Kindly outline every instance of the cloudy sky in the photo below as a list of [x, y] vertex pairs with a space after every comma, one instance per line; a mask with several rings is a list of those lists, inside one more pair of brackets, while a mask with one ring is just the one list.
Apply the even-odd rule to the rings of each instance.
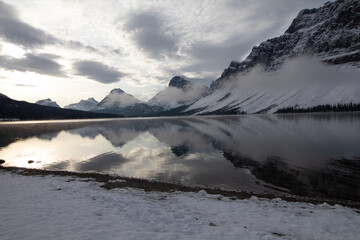
[[166, 86], [171, 78], [176, 75], [184, 75], [206, 85], [219, 76], [232, 60], [241, 60], [249, 53], [252, 47], [267, 39], [282, 34], [301, 9], [319, 7], [328, 0], [200, 0], [196, 1], [186, 0], [169, 1], [153, 0], [109, 0], [105, 1], [89, 0], [0, 0], [0, 92], [12, 98], [32, 102], [49, 97], [62, 106], [92, 97], [99, 101], [113, 88], [120, 88], [140, 99], [146, 101]]

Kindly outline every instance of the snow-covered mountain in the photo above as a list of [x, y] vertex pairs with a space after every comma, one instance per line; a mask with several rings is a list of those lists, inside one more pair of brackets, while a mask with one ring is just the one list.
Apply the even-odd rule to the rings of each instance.
[[153, 97], [147, 103], [152, 106], [161, 106], [164, 110], [168, 110], [174, 108], [184, 105], [188, 105], [201, 98], [205, 96], [208, 92], [208, 88], [202, 85], [193, 83], [185, 78], [184, 76], [175, 76], [170, 80], [169, 84], [166, 88], [162, 90]]
[[141, 101], [130, 94], [128, 94], [121, 89], [120, 88], [116, 88], [116, 89], [111, 90], [109, 94], [99, 103], [96, 109], [98, 110], [107, 109], [118, 108], [122, 108], [133, 105], [137, 103], [141, 103]]
[[98, 104], [98, 103], [94, 98], [90, 98], [86, 100], [81, 100], [80, 102], [68, 105], [63, 108], [78, 110], [86, 111], [90, 111], [96, 108]]
[[360, 1], [356, 0], [338, 0], [332, 3], [328, 2], [323, 7], [316, 9], [305, 9], [300, 12], [283, 35], [268, 40], [263, 42], [258, 46], [254, 46], [248, 57], [243, 62], [232, 61], [227, 69], [226, 68], [219, 78], [211, 84], [211, 88], [215, 89], [228, 77], [236, 73], [247, 73], [254, 67], [261, 64], [266, 72], [279, 69], [285, 60], [299, 56], [305, 55], [314, 57], [322, 61], [332, 64], [348, 64], [360, 67]]
[[227, 69], [222, 73], [220, 77], [211, 84], [211, 94], [198, 100], [183, 112], [192, 112], [198, 114], [215, 114], [244, 112], [249, 113], [265, 112], [272, 113], [279, 109], [288, 107], [305, 108], [326, 104], [349, 103], [360, 103], [360, 0], [338, 0], [334, 2], [327, 2], [323, 7], [316, 9], [305, 9], [300, 12], [283, 35], [263, 42], [258, 46], [254, 47], [248, 57], [242, 62], [232, 61]]
[[36, 101], [35, 104], [46, 106], [61, 108], [60, 107], [55, 101], [53, 101], [49, 98], [45, 99]]
[[153, 114], [162, 110], [162, 109], [156, 106], [150, 106], [136, 98], [133, 95], [129, 94], [118, 88], [112, 90], [97, 106], [93, 111], [97, 112], [106, 113], [119, 114], [125, 116], [148, 116]]

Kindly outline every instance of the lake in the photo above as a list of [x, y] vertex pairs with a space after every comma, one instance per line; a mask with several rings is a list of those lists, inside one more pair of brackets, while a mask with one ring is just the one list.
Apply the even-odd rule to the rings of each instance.
[[6, 161], [5, 166], [10, 166], [81, 172], [96, 172], [186, 184], [257, 192], [286, 193], [300, 195], [360, 200], [360, 113], [343, 113], [337, 114], [261, 115], [171, 118], [145, 118], [93, 120], [16, 122], [0, 123], [0, 158]]

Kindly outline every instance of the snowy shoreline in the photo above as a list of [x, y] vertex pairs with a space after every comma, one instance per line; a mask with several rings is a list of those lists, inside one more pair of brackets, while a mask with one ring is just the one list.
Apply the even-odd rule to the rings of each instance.
[[206, 186], [195, 186], [183, 185], [179, 183], [156, 181], [145, 179], [133, 178], [116, 175], [92, 172], [76, 172], [57, 170], [51, 170], [16, 167], [6, 167], [0, 166], [0, 173], [1, 170], [14, 173], [19, 175], [30, 176], [51, 176], [70, 177], [77, 178], [81, 181], [98, 182], [100, 187], [109, 190], [119, 188], [133, 188], [143, 190], [146, 192], [192, 192], [196, 193], [202, 190], [211, 195], [222, 195], [222, 196], [240, 200], [247, 199], [254, 197], [262, 198], [271, 200], [277, 198], [290, 202], [301, 202], [315, 204], [321, 204], [325, 203], [331, 205], [339, 205], [360, 210], [360, 201], [356, 201], [343, 199], [339, 199], [318, 197], [301, 196], [288, 194], [277, 194], [262, 192], [254, 192], [223, 189], [219, 188], [214, 188]]
[[[198, 192], [147, 192], [141, 189], [129, 188], [116, 188], [109, 190], [100, 187], [101, 183], [89, 179], [70, 176], [41, 175], [27, 176], [21, 175], [14, 172], [0, 170], [0, 239], [115, 239], [296, 239], [358, 239], [360, 232], [358, 225], [360, 218], [358, 210], [338, 205], [331, 206], [325, 203], [316, 205], [308, 203], [289, 202], [276, 198], [271, 200], [254, 197], [248, 199], [236, 200], [220, 195], [211, 195], [202, 190]], [[121, 180], [112, 180], [114, 184]]]

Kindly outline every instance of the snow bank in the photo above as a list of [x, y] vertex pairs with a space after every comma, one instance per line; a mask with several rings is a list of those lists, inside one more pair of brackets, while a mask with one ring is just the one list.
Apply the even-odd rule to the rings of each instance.
[[141, 190], [133, 189], [121, 189], [107, 190], [100, 188], [98, 183], [70, 177], [47, 177], [22, 176], [11, 173], [0, 171], [0, 240], [17, 239], [90, 239], [241, 239], [357, 239], [360, 234], [360, 215], [356, 210], [340, 206], [316, 205], [301, 203], [291, 203], [280, 200], [266, 200], [255, 198], [244, 200], [233, 200], [220, 196], [209, 195], [203, 191], [196, 193], [147, 193]]

